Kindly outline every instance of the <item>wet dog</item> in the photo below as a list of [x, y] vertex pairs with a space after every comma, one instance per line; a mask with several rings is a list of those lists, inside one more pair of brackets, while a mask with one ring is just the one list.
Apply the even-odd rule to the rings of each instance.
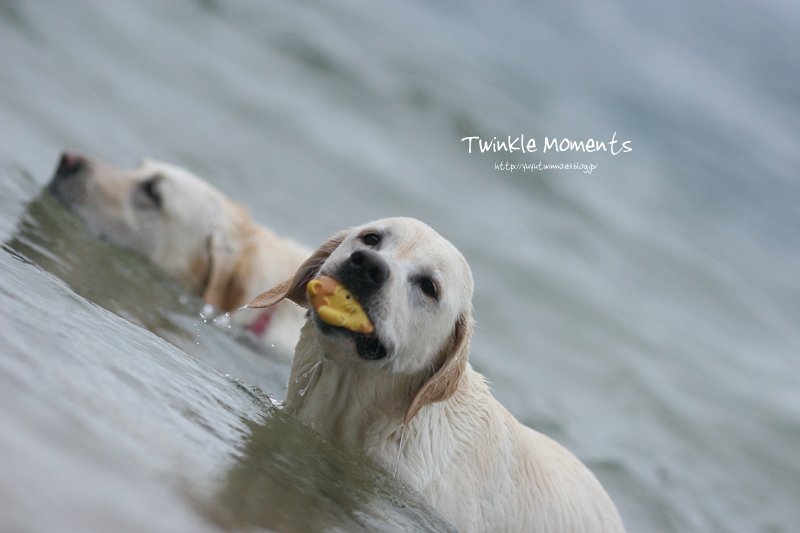
[[311, 250], [290, 240], [282, 238], [254, 222], [245, 208], [229, 199], [207, 182], [181, 167], [145, 159], [136, 169], [120, 169], [98, 160], [71, 153], [63, 153], [49, 188], [60, 201], [82, 218], [92, 232], [114, 244], [139, 252], [202, 297], [204, 301], [232, 314], [232, 321], [247, 328], [263, 342], [289, 352], [294, 348], [305, 311], [288, 302], [266, 313], [249, 309], [238, 311], [256, 295], [291, 275], [310, 254]]
[[[467, 361], [473, 325], [472, 309], [473, 279], [466, 260], [451, 243], [417, 220], [400, 218], [381, 220], [337, 234], [312, 254], [291, 279], [256, 298], [250, 307], [271, 306], [287, 298], [310, 309], [296, 347], [284, 408], [337, 447], [367, 456], [420, 491], [436, 509], [462, 532], [620, 532], [625, 530], [615, 506], [597, 479], [575, 456], [553, 440], [521, 424], [491, 396], [484, 379]], [[359, 303], [348, 308], [320, 297], [324, 283], [340, 284]], [[362, 309], [367, 318], [356, 318], [351, 327], [338, 326], [337, 316], [346, 312], [355, 318]], [[327, 316], [317, 312], [316, 305], [334, 306]]]

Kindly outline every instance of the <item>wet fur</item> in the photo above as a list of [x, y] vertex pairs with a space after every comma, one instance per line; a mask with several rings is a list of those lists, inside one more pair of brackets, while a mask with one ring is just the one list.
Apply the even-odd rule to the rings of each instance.
[[[379, 336], [392, 349], [386, 358], [375, 361], [360, 360], [347, 336], [323, 333], [313, 311], [303, 328], [295, 353], [284, 408], [340, 448], [365, 455], [416, 488], [449, 521], [463, 533], [482, 532], [618, 532], [625, 531], [616, 508], [594, 475], [571, 453], [551, 439], [520, 424], [491, 395], [483, 377], [473, 370], [467, 359], [473, 326], [471, 315], [472, 277], [464, 257], [448, 242], [423, 223], [411, 219], [386, 219], [341, 233], [322, 245], [290, 280], [254, 299], [253, 306], [272, 305], [287, 297], [306, 307], [305, 284], [319, 274], [330, 275], [354, 251], [365, 246], [358, 237], [368, 231], [387, 235], [385, 246], [375, 250], [389, 264], [392, 274], [379, 299], [366, 308]], [[414, 272], [435, 272], [442, 287], [437, 304], [418, 299], [412, 283]]]

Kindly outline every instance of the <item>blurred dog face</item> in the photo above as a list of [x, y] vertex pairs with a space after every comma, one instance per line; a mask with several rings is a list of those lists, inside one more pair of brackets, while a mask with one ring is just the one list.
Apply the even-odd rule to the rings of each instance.
[[282, 306], [273, 313], [237, 312], [255, 295], [291, 274], [311, 252], [293, 241], [281, 238], [253, 221], [246, 208], [229, 199], [209, 183], [180, 167], [145, 159], [137, 169], [122, 169], [77, 154], [64, 152], [48, 188], [63, 204], [82, 218], [91, 232], [113, 244], [139, 252], [171, 276], [182, 282], [206, 302], [235, 315], [236, 322], [246, 326], [267, 345], [279, 345], [282, 350], [290, 350], [296, 342], [302, 311], [289, 304]]
[[68, 207], [82, 218], [93, 233], [113, 243], [142, 253], [163, 268], [177, 275], [185, 274], [191, 268], [185, 262], [199, 254], [221, 218], [225, 207], [225, 198], [204, 181], [182, 168], [145, 159], [136, 169], [119, 169], [98, 161], [71, 154], [64, 154], [49, 189]]

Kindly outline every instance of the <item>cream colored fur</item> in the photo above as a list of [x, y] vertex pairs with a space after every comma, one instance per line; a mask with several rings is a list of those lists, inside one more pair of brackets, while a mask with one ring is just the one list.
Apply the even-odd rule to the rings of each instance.
[[[204, 301], [232, 314], [232, 321], [243, 326], [251, 325], [262, 313], [251, 309], [239, 310], [256, 295], [290, 276], [311, 253], [310, 249], [281, 237], [254, 222], [245, 208], [230, 200], [204, 180], [180, 167], [146, 159], [136, 169], [120, 169], [98, 160], [66, 153], [59, 169], [50, 186], [56, 196], [83, 219], [91, 231], [113, 243], [139, 252], [202, 297]], [[273, 345], [290, 354], [296, 342], [305, 312], [287, 301], [276, 308], [261, 339], [267, 345]]]
[[[297, 343], [284, 408], [337, 447], [367, 456], [421, 492], [436, 509], [461, 532], [535, 533], [624, 532], [624, 527], [614, 505], [596, 478], [575, 456], [553, 440], [518, 423], [491, 395], [483, 377], [472, 369], [467, 360], [472, 325], [471, 306], [473, 287], [471, 272], [462, 255], [451, 244], [422, 222], [404, 218], [380, 220], [339, 234], [321, 246], [290, 280], [256, 298], [251, 306], [267, 306], [286, 298], [306, 306], [305, 285], [320, 274], [334, 276], [356, 250], [370, 249], [389, 266], [390, 278], [364, 306], [388, 355], [375, 361], [359, 357], [353, 334], [323, 327], [313, 309]], [[433, 279], [439, 292], [436, 299], [421, 291], [419, 279]], [[368, 245], [372, 234], [381, 237], [378, 245]]]

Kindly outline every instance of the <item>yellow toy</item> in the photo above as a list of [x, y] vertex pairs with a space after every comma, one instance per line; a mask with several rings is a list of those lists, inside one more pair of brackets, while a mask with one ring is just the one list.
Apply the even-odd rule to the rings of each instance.
[[374, 331], [374, 327], [360, 304], [350, 291], [333, 278], [325, 275], [310, 281], [307, 285], [307, 293], [309, 300], [322, 320], [328, 324], [346, 328], [356, 332], [367, 333]]

